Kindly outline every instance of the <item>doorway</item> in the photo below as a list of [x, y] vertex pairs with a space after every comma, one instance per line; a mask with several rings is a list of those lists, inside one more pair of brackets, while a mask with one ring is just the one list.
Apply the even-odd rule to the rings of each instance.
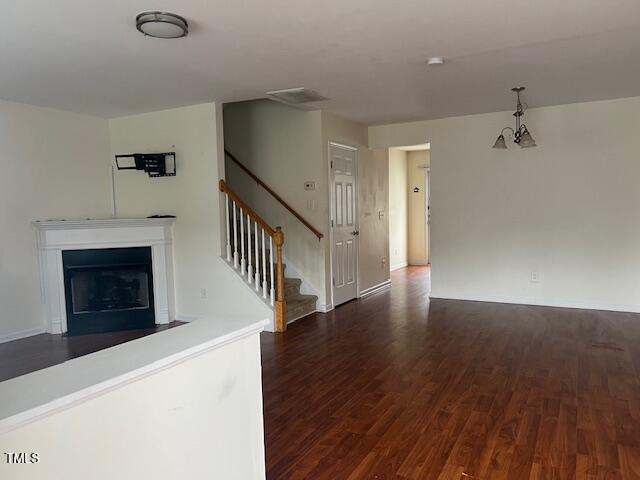
[[329, 147], [329, 183], [331, 215], [330, 220], [332, 299], [334, 307], [358, 297], [358, 240], [359, 236], [358, 221], [357, 188], [357, 148], [330, 142]]
[[430, 264], [430, 165], [430, 144], [389, 148], [389, 250], [390, 266], [392, 271], [409, 266], [422, 266]]

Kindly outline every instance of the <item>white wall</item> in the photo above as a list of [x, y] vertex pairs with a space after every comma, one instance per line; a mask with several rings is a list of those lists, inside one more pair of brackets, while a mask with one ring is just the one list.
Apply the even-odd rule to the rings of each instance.
[[[358, 172], [358, 213], [359, 229], [358, 262], [359, 270], [358, 287], [361, 292], [387, 281], [389, 277], [389, 265], [388, 192], [388, 150], [372, 151], [368, 149], [368, 128], [363, 125], [323, 111], [322, 118], [323, 155], [325, 168], [325, 177], [328, 178], [328, 170], [329, 142], [335, 142], [357, 148]], [[328, 249], [326, 255], [327, 288], [329, 293], [331, 288], [330, 267], [330, 253]], [[383, 212], [383, 218], [379, 218], [378, 213]], [[327, 249], [331, 246], [327, 242]]]
[[[230, 160], [226, 160], [226, 179], [229, 185], [263, 218], [272, 226], [282, 226], [285, 237], [284, 253], [288, 267], [292, 267], [303, 276], [306, 284], [312, 288], [310, 292], [318, 295], [320, 304], [326, 304], [324, 260], [327, 230], [328, 208], [325, 199], [327, 194], [321, 143], [321, 112], [301, 110], [267, 100], [226, 104], [224, 111], [225, 133], [225, 146], [229, 151], [268, 185], [312, 225], [326, 236], [321, 241], [289, 212], [253, 181]], [[315, 182], [316, 189], [311, 191], [303, 189], [306, 181]]]
[[[408, 263], [411, 265], [424, 265], [428, 264], [427, 235], [426, 209], [427, 193], [426, 169], [430, 164], [430, 159], [429, 150], [419, 150], [407, 152], [408, 183], [408, 193], [409, 197], [408, 204], [409, 233], [408, 238]], [[418, 187], [418, 192], [413, 191]]]
[[397, 149], [389, 149], [389, 235], [390, 269], [399, 268], [407, 265], [408, 261], [408, 194], [407, 159], [407, 152]]
[[358, 256], [359, 276], [359, 289], [360, 293], [390, 281], [389, 244], [389, 149], [376, 149], [371, 151], [362, 149], [363, 154], [359, 158], [358, 168], [359, 222], [359, 252]]
[[[432, 296], [439, 297], [640, 311], [640, 223], [638, 219], [640, 208], [640, 165], [637, 152], [637, 127], [640, 123], [640, 97], [617, 100], [528, 109], [526, 121], [540, 146], [530, 149], [521, 149], [512, 144], [507, 152], [490, 148], [501, 128], [512, 123], [511, 112], [505, 112], [374, 127], [369, 130], [370, 146], [375, 148], [431, 142]], [[539, 283], [531, 283], [531, 271], [539, 272]]]
[[136, 217], [154, 214], [174, 214], [177, 218], [174, 230], [174, 249], [176, 308], [178, 318], [205, 316], [213, 313], [230, 315], [255, 312], [257, 318], [263, 318], [268, 310], [251, 292], [239, 276], [229, 270], [219, 258], [221, 252], [220, 197], [217, 183], [221, 172], [218, 161], [222, 145], [221, 114], [215, 103], [199, 105], [109, 120], [112, 154], [144, 153], [176, 151], [177, 173], [176, 177], [150, 178], [144, 173], [136, 171], [120, 171], [116, 173], [116, 196], [117, 214], [121, 217]]
[[259, 336], [254, 335], [196, 357], [58, 413], [52, 415], [0, 436], [0, 451], [5, 452], [37, 452], [41, 462], [30, 465], [9, 465], [0, 461], [0, 478], [5, 480], [54, 479], [76, 480], [191, 479], [259, 480], [265, 478]]
[[46, 324], [40, 289], [36, 237], [31, 221], [39, 219], [105, 217], [110, 215], [109, 131], [107, 121], [92, 117], [8, 102], [0, 101], [0, 304], [2, 311], [0, 318], [0, 342], [42, 332]]
[[[282, 225], [285, 235], [285, 258], [304, 278], [318, 296], [320, 309], [331, 308], [331, 278], [329, 243], [328, 144], [332, 141], [358, 148], [359, 173], [360, 227], [360, 291], [389, 279], [387, 208], [388, 209], [388, 174], [387, 155], [374, 157], [368, 148], [368, 130], [366, 126], [342, 118], [327, 112], [301, 110], [266, 100], [225, 105], [225, 147], [326, 236], [320, 241], [296, 219], [273, 200], [231, 162], [227, 159], [227, 182], [262, 216], [272, 225]], [[316, 190], [304, 191], [304, 181], [315, 181]], [[385, 212], [382, 220], [377, 218], [377, 211]], [[385, 172], [380, 170], [384, 164]]]

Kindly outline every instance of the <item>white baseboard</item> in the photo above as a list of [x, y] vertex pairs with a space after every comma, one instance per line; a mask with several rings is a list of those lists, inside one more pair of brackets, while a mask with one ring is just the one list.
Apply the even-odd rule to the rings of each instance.
[[0, 343], [3, 343], [24, 338], [44, 333], [46, 331], [44, 327], [39, 327], [15, 332], [8, 334], [0, 335]]
[[409, 261], [408, 266], [427, 266], [431, 264], [428, 262], [410, 262]]
[[390, 269], [391, 272], [397, 270], [404, 268], [405, 268], [408, 266], [408, 262], [404, 262], [399, 264], [391, 266]]
[[371, 295], [389, 287], [390, 287], [391, 283], [390, 279], [385, 281], [372, 287], [366, 289], [360, 292], [359, 297], [360, 298], [362, 298]]
[[326, 313], [334, 309], [334, 308], [333, 304], [329, 303], [331, 304], [318, 304], [317, 307], [317, 311], [322, 313]]
[[184, 322], [188, 322], [186, 323], [192, 322], [198, 320], [202, 318], [201, 316], [192, 315], [188, 314], [176, 314], [175, 316], [175, 320], [177, 321]]
[[309, 315], [316, 313], [317, 312], [310, 312], [299, 316], [292, 319], [287, 319], [287, 325], [289, 325]]
[[450, 293], [431, 292], [430, 299], [437, 299], [458, 300], [484, 302], [552, 307], [590, 310], [620, 312], [631, 313], [640, 313], [640, 305], [634, 304], [601, 304], [554, 300], [543, 300], [525, 297], [495, 296], [479, 296]]

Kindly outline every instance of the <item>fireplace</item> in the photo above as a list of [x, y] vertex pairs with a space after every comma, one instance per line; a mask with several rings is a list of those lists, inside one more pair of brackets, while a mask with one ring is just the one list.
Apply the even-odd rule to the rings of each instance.
[[115, 219], [51, 220], [34, 222], [37, 232], [42, 300], [45, 307], [45, 328], [47, 332], [77, 334], [118, 329], [141, 328], [170, 322], [176, 319], [173, 282], [173, 226], [176, 218]]
[[126, 248], [67, 250], [62, 252], [64, 275], [64, 285], [67, 315], [67, 334], [74, 335], [133, 329], [149, 328], [155, 325], [151, 247], [133, 247]]

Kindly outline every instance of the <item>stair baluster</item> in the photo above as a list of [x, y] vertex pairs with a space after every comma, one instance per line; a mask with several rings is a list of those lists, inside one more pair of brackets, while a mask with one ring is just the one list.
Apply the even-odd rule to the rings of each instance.
[[233, 219], [234, 241], [234, 252], [233, 259], [234, 269], [238, 269], [238, 250], [237, 227], [237, 218], [236, 205], [235, 201], [232, 202], [233, 212]]
[[255, 263], [256, 267], [255, 276], [255, 288], [258, 292], [260, 288], [260, 267], [259, 256], [258, 233], [258, 224], [256, 220], [255, 225]]
[[240, 221], [240, 232], [241, 252], [240, 271], [242, 276], [244, 277], [246, 270], [245, 246], [244, 226], [243, 213], [242, 207], [239, 211]]
[[251, 220], [249, 215], [247, 213], [247, 258], [248, 262], [247, 275], [247, 280], [250, 285], [253, 281], [253, 276], [252, 257], [251, 252], [252, 248], [251, 239]]
[[227, 239], [226, 248], [227, 261], [231, 263], [231, 248], [230, 229], [229, 200], [229, 196], [225, 191], [226, 209], [226, 224], [228, 227], [226, 230], [226, 235]]
[[263, 227], [262, 230], [262, 276], [263, 280], [262, 287], [262, 293], [263, 299], [267, 299], [267, 283], [266, 264], [266, 260], [265, 237], [265, 232]]
[[270, 266], [270, 302], [271, 306], [274, 306], [275, 296], [274, 270], [273, 265], [274, 267], [273, 248], [273, 238], [269, 236], [269, 244]]

